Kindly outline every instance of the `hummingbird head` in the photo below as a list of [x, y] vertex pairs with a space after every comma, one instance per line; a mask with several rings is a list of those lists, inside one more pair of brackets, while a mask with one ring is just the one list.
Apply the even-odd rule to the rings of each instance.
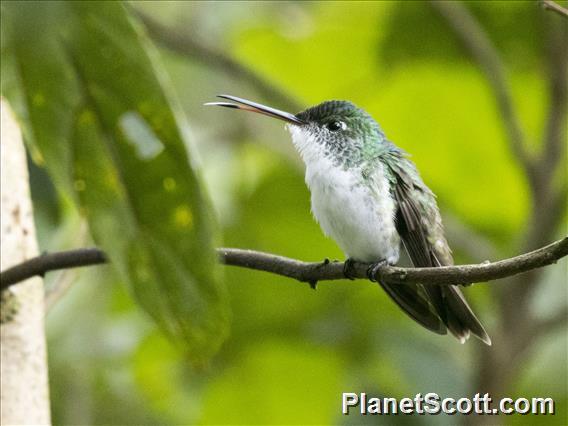
[[366, 158], [380, 152], [383, 144], [386, 140], [378, 123], [366, 112], [348, 101], [334, 100], [321, 103], [296, 114], [292, 114], [250, 101], [229, 95], [218, 95], [218, 97], [230, 100], [234, 102], [213, 102], [205, 105], [214, 105], [244, 110], [258, 113], [282, 120], [288, 123], [287, 127], [291, 134], [293, 141], [306, 163], [325, 156], [337, 163], [346, 166], [357, 165]]

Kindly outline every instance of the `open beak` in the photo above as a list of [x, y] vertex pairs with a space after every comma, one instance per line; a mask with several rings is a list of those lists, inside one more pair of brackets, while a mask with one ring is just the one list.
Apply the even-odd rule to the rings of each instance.
[[295, 115], [244, 99], [229, 95], [217, 95], [217, 97], [235, 102], [236, 103], [228, 102], [212, 102], [203, 104], [209, 106], [211, 105], [250, 111], [276, 118], [292, 124], [299, 125], [306, 124], [305, 122], [297, 118]]

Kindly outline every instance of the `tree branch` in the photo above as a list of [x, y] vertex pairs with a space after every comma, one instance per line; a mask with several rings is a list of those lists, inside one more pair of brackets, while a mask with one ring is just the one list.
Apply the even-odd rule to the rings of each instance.
[[[566, 199], [568, 195], [568, 188], [565, 182], [566, 178], [565, 164], [566, 116], [568, 109], [568, 57], [565, 52], [568, 29], [563, 19], [546, 15], [546, 54], [549, 101], [547, 120], [541, 150], [534, 163], [536, 178], [532, 183], [532, 207], [520, 249], [522, 251], [528, 251], [541, 246], [552, 237], [559, 226], [566, 208]], [[533, 283], [541, 275], [535, 272], [532, 277], [526, 276], [515, 289], [511, 289], [512, 293], [503, 295], [506, 304], [514, 311], [519, 311], [520, 302], [530, 300], [530, 295], [536, 287]], [[558, 179], [560, 184], [554, 185]]]
[[499, 54], [484, 30], [475, 18], [461, 2], [439, 1], [429, 1], [433, 8], [444, 18], [477, 63], [481, 70], [485, 75], [493, 91], [508, 135], [510, 149], [524, 168], [529, 179], [533, 183], [536, 179], [534, 167], [530, 156], [526, 149], [525, 138], [518, 116], [514, 109], [511, 92], [506, 80], [504, 68]]
[[[568, 237], [540, 249], [498, 262], [469, 265], [423, 268], [406, 268], [387, 266], [380, 268], [376, 278], [383, 283], [396, 284], [405, 284], [418, 283], [434, 285], [464, 285], [476, 282], [489, 281], [514, 275], [552, 264], [568, 254]], [[344, 262], [305, 262], [281, 256], [256, 251], [230, 248], [218, 248], [219, 260], [222, 264], [269, 272], [312, 284], [318, 281], [344, 279]], [[107, 263], [107, 258], [104, 252], [97, 248], [85, 248], [47, 254], [29, 260], [3, 271], [0, 275], [0, 283], [3, 290], [16, 283], [37, 275], [43, 275], [47, 272], [60, 269]], [[355, 278], [367, 278], [367, 270], [370, 264], [356, 263], [353, 270]]]
[[544, 9], [553, 11], [562, 16], [566, 18], [568, 18], [568, 9], [565, 8], [555, 2], [551, 0], [542, 0], [541, 4]]
[[550, 104], [540, 168], [548, 179], [543, 183], [548, 185], [548, 180], [552, 179], [556, 170], [556, 166], [564, 157], [566, 125], [566, 115], [568, 108], [568, 57], [566, 50], [566, 45], [568, 33], [566, 21], [559, 19], [551, 19], [547, 26], [548, 35], [546, 47], [547, 53]]
[[2, 291], [9, 287], [9, 286], [34, 276], [44, 276], [47, 272], [64, 269], [107, 263], [107, 258], [104, 252], [97, 248], [81, 248], [71, 250], [44, 254], [26, 261], [7, 269], [0, 274], [0, 287]]
[[242, 64], [223, 52], [199, 41], [194, 37], [173, 30], [137, 9], [131, 8], [132, 12], [141, 20], [151, 38], [158, 44], [176, 54], [191, 58], [215, 69], [235, 77], [253, 86], [262, 96], [272, 100], [282, 108], [293, 111], [301, 110], [299, 104], [283, 91], [279, 90], [272, 84], [252, 69]]
[[[509, 149], [526, 176], [531, 193], [532, 209], [527, 225], [520, 238], [521, 252], [526, 252], [542, 245], [549, 240], [557, 228], [566, 207], [566, 185], [562, 184], [555, 191], [554, 186], [565, 151], [566, 78], [565, 29], [559, 20], [546, 16], [548, 71], [550, 106], [541, 152], [534, 156], [529, 152], [518, 114], [515, 110], [510, 88], [507, 83], [505, 71], [500, 55], [482, 26], [461, 2], [431, 1], [431, 5], [442, 15], [487, 79], [496, 101], [508, 138]], [[498, 318], [502, 329], [501, 343], [491, 351], [480, 349], [475, 389], [502, 396], [519, 370], [522, 360], [543, 329], [552, 329], [566, 321], [562, 312], [542, 324], [536, 320], [528, 307], [531, 292], [536, 290], [540, 275], [536, 269], [521, 276], [504, 280], [501, 286], [492, 286], [498, 303]], [[557, 5], [550, 1], [544, 0], [541, 5], [559, 11]], [[480, 424], [480, 418], [472, 417], [468, 422]]]

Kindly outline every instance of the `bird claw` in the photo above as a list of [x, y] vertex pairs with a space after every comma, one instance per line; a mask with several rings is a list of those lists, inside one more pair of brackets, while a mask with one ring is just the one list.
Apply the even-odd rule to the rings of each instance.
[[345, 260], [343, 270], [344, 277], [350, 280], [354, 280], [356, 277], [354, 267], [355, 262], [353, 259], [349, 258]]
[[367, 276], [371, 282], [377, 282], [376, 275], [380, 268], [388, 264], [388, 262], [384, 259], [372, 264], [371, 264], [367, 270]]

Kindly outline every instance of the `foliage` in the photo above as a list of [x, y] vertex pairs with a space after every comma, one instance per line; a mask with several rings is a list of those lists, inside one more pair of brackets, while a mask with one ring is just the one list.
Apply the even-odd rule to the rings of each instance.
[[9, 77], [4, 81], [3, 90], [16, 107], [26, 132], [27, 140], [46, 167], [62, 194], [75, 200], [88, 221], [95, 242], [104, 248], [141, 305], [173, 339], [186, 342], [191, 356], [197, 360], [203, 360], [216, 350], [226, 333], [227, 321], [224, 293], [217, 276], [214, 246], [216, 241], [212, 213], [198, 176], [190, 165], [183, 136], [183, 121], [176, 118], [176, 107], [167, 97], [159, 77], [160, 67], [151, 59], [154, 53], [119, 3], [74, 2], [45, 3], [6, 3], [5, 46], [3, 56]]

